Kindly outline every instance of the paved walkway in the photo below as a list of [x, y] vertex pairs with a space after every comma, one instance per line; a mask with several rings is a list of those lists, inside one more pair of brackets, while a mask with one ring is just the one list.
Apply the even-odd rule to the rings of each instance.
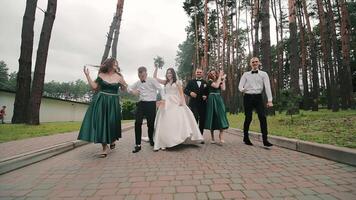
[[123, 134], [124, 138], [119, 142], [116, 149], [110, 153], [107, 158], [97, 158], [100, 150], [99, 145], [90, 144], [15, 171], [0, 176], [0, 199], [54, 199], [77, 199], [101, 199], [105, 200], [116, 199], [173, 199], [177, 200], [206, 199], [342, 199], [351, 200], [356, 199], [356, 167], [346, 165], [278, 147], [274, 147], [270, 150], [263, 148], [257, 141], [253, 147], [243, 145], [239, 136], [226, 134], [226, 142], [223, 146], [207, 143], [203, 145], [182, 145], [165, 151], [153, 152], [151, 147], [145, 143], [141, 152], [135, 154], [131, 153], [134, 141], [134, 131], [131, 130]]

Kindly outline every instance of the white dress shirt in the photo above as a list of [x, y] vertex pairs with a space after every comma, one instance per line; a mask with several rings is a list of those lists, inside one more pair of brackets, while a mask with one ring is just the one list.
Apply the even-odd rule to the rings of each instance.
[[249, 94], [261, 94], [264, 88], [267, 96], [268, 101], [272, 101], [272, 95], [271, 90], [269, 77], [267, 73], [263, 71], [257, 69], [257, 73], [252, 73], [252, 71], [245, 72], [242, 76], [239, 83], [239, 90], [244, 93]]
[[164, 96], [162, 88], [160, 84], [156, 79], [147, 77], [145, 81], [145, 82], [138, 81], [131, 86], [129, 87], [129, 91], [138, 90], [139, 92], [139, 101], [156, 101], [158, 92], [160, 93], [162, 99], [164, 99]]

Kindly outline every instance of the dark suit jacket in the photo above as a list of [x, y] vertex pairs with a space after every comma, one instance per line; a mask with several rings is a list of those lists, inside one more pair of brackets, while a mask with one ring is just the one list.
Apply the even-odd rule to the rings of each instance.
[[[199, 87], [196, 79], [192, 79], [194, 80], [190, 80], [184, 90], [184, 93], [188, 96], [190, 97], [189, 104], [189, 106], [199, 106], [206, 103], [205, 102], [202, 98], [202, 96], [208, 96], [208, 87], [206, 81], [202, 79], [200, 87]], [[193, 92], [197, 94], [197, 97], [195, 98], [191, 97], [189, 93]]]

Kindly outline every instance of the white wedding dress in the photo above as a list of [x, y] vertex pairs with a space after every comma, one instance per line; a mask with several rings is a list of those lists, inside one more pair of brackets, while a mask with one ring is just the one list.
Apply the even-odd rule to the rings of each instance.
[[177, 83], [167, 84], [164, 89], [165, 93], [165, 102], [164, 106], [160, 106], [156, 115], [155, 123], [154, 146], [154, 150], [164, 149], [168, 147], [172, 147], [182, 143], [187, 140], [194, 141], [203, 141], [203, 138], [201, 134], [196, 121], [193, 114], [187, 105], [183, 101], [183, 105], [179, 105], [182, 101], [180, 96], [178, 88]]

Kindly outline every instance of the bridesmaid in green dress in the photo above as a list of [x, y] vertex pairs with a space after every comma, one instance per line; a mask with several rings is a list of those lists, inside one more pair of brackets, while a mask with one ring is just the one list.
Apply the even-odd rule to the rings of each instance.
[[223, 130], [228, 128], [229, 124], [227, 119], [225, 107], [221, 94], [221, 90], [225, 91], [225, 76], [222, 70], [218, 74], [216, 70], [210, 70], [208, 74], [208, 82], [209, 94], [207, 102], [206, 114], [205, 129], [209, 129], [211, 132], [211, 143], [215, 143], [214, 134], [214, 130], [220, 130], [219, 138], [221, 143], [225, 143], [223, 136]]
[[91, 103], [88, 108], [82, 123], [78, 138], [80, 140], [96, 143], [102, 143], [102, 150], [101, 157], [106, 157], [108, 153], [108, 144], [110, 144], [110, 149], [115, 149], [115, 141], [121, 139], [121, 109], [119, 101], [119, 89], [124, 90], [128, 87], [119, 70], [117, 59], [109, 58], [103, 62], [103, 63], [100, 67], [97, 79], [94, 82], [89, 75], [89, 71], [84, 65], [84, 72], [91, 88], [96, 91]]

